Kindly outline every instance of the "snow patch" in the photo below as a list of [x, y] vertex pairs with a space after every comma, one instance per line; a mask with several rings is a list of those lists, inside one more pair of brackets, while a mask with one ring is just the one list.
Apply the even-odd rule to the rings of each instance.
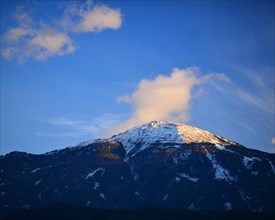
[[219, 164], [218, 163], [215, 158], [215, 156], [210, 153], [205, 149], [207, 148], [204, 148], [206, 152], [206, 157], [211, 161], [213, 168], [215, 171], [215, 179], [220, 180], [225, 180], [231, 184], [231, 180], [232, 181], [236, 180], [232, 177], [230, 175], [229, 171], [224, 168]]
[[182, 173], [178, 173], [179, 176], [187, 179], [193, 182], [197, 182], [199, 179], [200, 178], [190, 177], [189, 175]]
[[244, 156], [243, 161], [244, 166], [248, 169], [252, 169], [252, 166], [255, 161], [261, 161], [261, 159], [257, 157], [248, 157]]
[[243, 162], [243, 163], [247, 169], [251, 169], [251, 165], [250, 162], [254, 161], [252, 159], [245, 156], [244, 155]]
[[106, 199], [105, 194], [103, 193], [101, 193], [99, 194], [102, 199]]
[[270, 160], [268, 160], [269, 163], [271, 167], [271, 169], [275, 175], [275, 170], [274, 166]]
[[251, 210], [255, 211], [252, 207], [249, 201], [251, 198], [252, 197], [249, 197], [246, 195], [245, 194], [242, 189], [241, 189], [237, 186], [238, 191], [240, 195], [243, 200], [244, 201], [245, 201], [248, 206]]
[[190, 149], [188, 149], [183, 152], [181, 151], [175, 154], [174, 153], [173, 160], [176, 165], [179, 161], [186, 160], [188, 159], [192, 152], [192, 150]]
[[199, 210], [199, 209], [195, 207], [194, 203], [191, 203], [187, 208], [187, 209], [192, 210]]
[[87, 207], [89, 207], [91, 203], [91, 201], [87, 201], [86, 204]]
[[33, 184], [35, 185], [39, 185], [39, 184], [41, 181], [41, 179], [37, 181]]
[[135, 181], [137, 181], [139, 177], [138, 172], [137, 174], [134, 170], [134, 163], [133, 165], [129, 164], [131, 173]]
[[87, 180], [88, 179], [93, 177], [97, 172], [101, 172], [101, 176], [104, 174], [105, 170], [105, 169], [100, 167], [98, 168], [97, 168], [87, 175], [85, 179]]
[[1, 192], [1, 196], [5, 195], [7, 193], [5, 192]]
[[139, 196], [142, 201], [143, 199], [143, 198], [140, 193], [136, 191], [135, 194], [137, 196]]
[[162, 198], [162, 201], [166, 201], [169, 197], [169, 195], [167, 194], [163, 196], [165, 197]]
[[232, 208], [232, 203], [228, 202], [224, 203], [224, 209], [227, 210], [231, 210]]
[[33, 170], [32, 169], [31, 173], [34, 173], [40, 170], [42, 168], [37, 168]]
[[95, 182], [94, 185], [93, 190], [96, 190], [99, 186], [99, 182]]
[[227, 149], [223, 146], [215, 144], [216, 145], [214, 146], [220, 150], [225, 150]]
[[180, 181], [180, 178], [179, 177], [175, 177], [175, 181], [178, 182]]
[[231, 153], [237, 154], [239, 154], [229, 149], [224, 146], [216, 144], [215, 143], [215, 147], [222, 151], [227, 151]]
[[261, 205], [257, 211], [258, 212], [263, 212], [263, 205]]

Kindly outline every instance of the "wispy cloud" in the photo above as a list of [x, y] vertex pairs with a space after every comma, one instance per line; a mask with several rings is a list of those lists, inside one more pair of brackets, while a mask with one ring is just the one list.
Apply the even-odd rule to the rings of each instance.
[[248, 103], [253, 106], [263, 110], [267, 112], [275, 114], [274, 113], [274, 96], [272, 96], [272, 93], [265, 94], [261, 93], [252, 93], [239, 89], [237, 92], [239, 98], [244, 101]]
[[36, 60], [47, 60], [49, 57], [66, 55], [75, 52], [78, 48], [76, 44], [72, 39], [72, 35], [88, 32], [99, 32], [107, 29], [111, 29], [115, 30], [121, 27], [122, 23], [122, 15], [119, 9], [114, 9], [104, 5], [93, 5], [90, 0], [85, 2], [81, 4], [75, 4], [71, 6], [66, 6], [63, 10], [63, 15], [57, 19], [53, 19], [46, 22], [42, 20], [43, 15], [39, 15], [41, 20], [34, 19], [32, 13], [26, 8], [22, 7], [18, 7], [14, 13], [14, 18], [17, 24], [17, 26], [9, 28], [1, 37], [1, 55], [7, 59], [16, 59], [21, 63], [30, 58]]
[[192, 98], [196, 97], [204, 91], [200, 88], [194, 92], [195, 87], [200, 84], [209, 82], [213, 80], [225, 81], [227, 83], [231, 81], [224, 73], [211, 73], [199, 78], [199, 69], [195, 67], [183, 69], [174, 68], [169, 76], [159, 75], [153, 80], [142, 79], [137, 88], [131, 95], [121, 96], [117, 98], [117, 102], [130, 102], [132, 106], [133, 110], [131, 117], [127, 120], [116, 126], [108, 130], [107, 133], [114, 134], [125, 130], [131, 127], [145, 123], [154, 120], [164, 120], [180, 122], [185, 122], [189, 120], [189, 116], [190, 102]]
[[44, 137], [54, 138], [67, 137], [75, 138], [83, 136], [83, 133], [79, 132], [73, 132], [69, 131], [65, 132], [60, 132], [54, 133], [56, 132], [44, 132], [39, 131], [35, 132], [36, 137], [37, 136]]
[[90, 120], [79, 120], [74, 118], [68, 117], [58, 117], [48, 120], [47, 123], [55, 127], [56, 132], [40, 131], [35, 132], [36, 136], [51, 137], [80, 137], [86, 135], [86, 136], [90, 136], [90, 138], [97, 138], [101, 137], [106, 129], [113, 126], [121, 121], [126, 116], [119, 114], [106, 114], [106, 113]]
[[225, 74], [223, 73], [211, 73], [207, 74], [202, 77], [201, 78], [202, 81], [209, 82], [210, 80], [223, 81], [228, 83], [232, 83], [231, 82], [230, 78]]
[[117, 102], [120, 103], [130, 103], [131, 101], [131, 97], [129, 95], [125, 95], [123, 96], [118, 96], [117, 98]]
[[243, 102], [248, 104], [253, 107], [260, 109], [268, 113], [275, 114], [275, 109], [274, 101], [275, 97], [274, 90], [274, 67], [268, 67], [255, 69], [251, 69], [242, 67], [234, 67], [235, 71], [243, 77], [244, 77], [243, 82], [246, 82], [242, 84], [246, 84], [250, 85], [246, 87], [244, 85], [240, 86], [236, 86], [234, 95]]

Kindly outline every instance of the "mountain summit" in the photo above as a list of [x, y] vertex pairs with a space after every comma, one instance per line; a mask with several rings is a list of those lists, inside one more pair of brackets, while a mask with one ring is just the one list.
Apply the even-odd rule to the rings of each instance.
[[[175, 148], [177, 145], [175, 144], [181, 144], [202, 143], [206, 143], [213, 144], [218, 147], [223, 146], [236, 145], [237, 143], [233, 142], [204, 130], [198, 128], [183, 124], [164, 121], [152, 121], [152, 122], [139, 126], [135, 127], [117, 135], [114, 136], [110, 139], [122, 143], [125, 149], [127, 154], [133, 154], [133, 150], [136, 154], [137, 153], [156, 143], [159, 143], [165, 146], [171, 144], [173, 144]], [[137, 143], [141, 143], [138, 149], [134, 149], [137, 145]]]
[[135, 127], [108, 139], [99, 139], [82, 143], [77, 146], [37, 155], [20, 152], [12, 152], [0, 158], [1, 165], [0, 176], [0, 210], [2, 215], [11, 212], [22, 209], [45, 207], [54, 204], [65, 203], [83, 205], [96, 208], [135, 208], [148, 206], [202, 210], [238, 210], [261, 211], [274, 211], [275, 181], [275, 155], [247, 148], [239, 144], [195, 127], [182, 124], [160, 121], [155, 121]]

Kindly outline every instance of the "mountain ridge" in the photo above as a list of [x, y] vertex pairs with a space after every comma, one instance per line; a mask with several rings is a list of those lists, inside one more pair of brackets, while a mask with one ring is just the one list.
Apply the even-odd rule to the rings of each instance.
[[[206, 142], [211, 143], [209, 136], [213, 136], [215, 140], [212, 143], [216, 145], [216, 147], [222, 149], [222, 146], [227, 145], [232, 145], [244, 147], [244, 146], [237, 142], [233, 141], [232, 141], [221, 136], [215, 134], [203, 129], [201, 129], [197, 127], [185, 124], [162, 120], [158, 121], [155, 120], [148, 123], [142, 124], [126, 130], [126, 131], [116, 134], [108, 138], [97, 138], [81, 142], [73, 146], [68, 146], [61, 149], [52, 150], [44, 153], [37, 153], [39, 154], [24, 152], [26, 151], [14, 151], [7, 153], [4, 155], [0, 155], [0, 157], [2, 157], [10, 154], [19, 153], [38, 155], [49, 154], [55, 153], [61, 150], [80, 147], [84, 147], [93, 143], [94, 143], [102, 141], [118, 141], [127, 142], [122, 138], [128, 135], [126, 135], [124, 134], [127, 134], [134, 131], [134, 132], [139, 133], [136, 131], [140, 130], [143, 130], [151, 126], [156, 129], [156, 125], [158, 126], [173, 125], [176, 127], [182, 127], [178, 132], [176, 129], [174, 130], [177, 134], [179, 132], [181, 133], [177, 135], [179, 136], [173, 135], [178, 139], [179, 143], [201, 143]], [[184, 130], [188, 130], [186, 128], [192, 129], [195, 131], [199, 131], [207, 134], [208, 138], [208, 142], [207, 140], [204, 141], [199, 139], [195, 140], [190, 137], [190, 131], [186, 139], [184, 141]], [[271, 154], [275, 154], [275, 153], [263, 151], [262, 150], [249, 148], [249, 149], [257, 151]], [[158, 141], [161, 142], [158, 139], [159, 136], [155, 135], [156, 136]], [[193, 137], [198, 137], [198, 135], [193, 135]], [[130, 138], [132, 136], [130, 135], [127, 136]], [[176, 144], [175, 140], [170, 142], [175, 142]], [[134, 139], [138, 139], [136, 138], [131, 138]], [[165, 142], [169, 143], [169, 141]], [[151, 137], [153, 137], [152, 134]], [[153, 141], [148, 141], [151, 142]], [[218, 144], [220, 143], [221, 145]]]
[[53, 204], [62, 203], [77, 204], [95, 208], [137, 208], [147, 206], [170, 208], [181, 208], [195, 210], [217, 210], [274, 211], [275, 181], [275, 155], [269, 153], [247, 148], [237, 143], [194, 127], [177, 123], [154, 121], [134, 128], [107, 139], [98, 139], [82, 143], [72, 147], [36, 155], [22, 152], [12, 152], [0, 158], [1, 167], [0, 172], [0, 211], [5, 214], [22, 209], [46, 207]]

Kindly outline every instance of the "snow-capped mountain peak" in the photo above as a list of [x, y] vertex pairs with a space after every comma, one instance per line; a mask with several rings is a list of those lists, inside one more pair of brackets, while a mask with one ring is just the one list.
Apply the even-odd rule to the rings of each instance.
[[95, 208], [139, 208], [145, 205], [164, 207], [209, 210], [227, 210], [270, 211], [274, 213], [275, 155], [251, 149], [205, 131], [188, 125], [163, 121], [153, 121], [146, 124], [135, 127], [108, 139], [99, 139], [81, 143], [75, 146], [50, 152], [45, 154], [37, 155], [20, 152], [13, 152], [0, 157], [0, 218], [5, 214], [22, 209], [46, 207], [56, 203], [77, 204]]
[[215, 144], [217, 146], [223, 146], [235, 144], [235, 143], [228, 140], [219, 136], [213, 134], [207, 131], [194, 127], [185, 124], [169, 122], [165, 121], [152, 121], [152, 122], [135, 127], [117, 135], [113, 136], [111, 139], [122, 143], [126, 151], [127, 156], [137, 145], [137, 143], [142, 143], [140, 148], [134, 150], [136, 151], [132, 153], [136, 153], [149, 147], [154, 143], [167, 144], [172, 143], [176, 146], [175, 144], [193, 143], [203, 143], [203, 142]]

